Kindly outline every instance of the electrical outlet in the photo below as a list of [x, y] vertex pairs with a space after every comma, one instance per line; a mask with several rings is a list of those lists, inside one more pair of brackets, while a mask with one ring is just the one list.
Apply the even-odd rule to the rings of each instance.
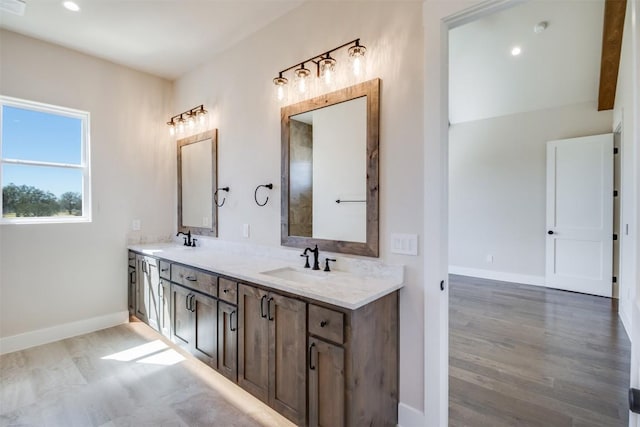
[[208, 227], [209, 223], [209, 218], [206, 216], [204, 216], [202, 220], [202, 223], [203, 227]]
[[249, 238], [250, 234], [250, 225], [248, 224], [243, 224], [243, 227], [242, 232], [243, 238]]
[[132, 230], [135, 231], [140, 231], [141, 229], [141, 220], [139, 219], [134, 219], [132, 222]]
[[486, 257], [486, 262], [489, 263], [493, 263], [494, 260], [494, 256], [491, 254], [487, 254]]

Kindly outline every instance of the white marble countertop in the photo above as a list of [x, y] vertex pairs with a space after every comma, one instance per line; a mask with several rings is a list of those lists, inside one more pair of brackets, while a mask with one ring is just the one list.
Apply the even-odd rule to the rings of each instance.
[[[191, 248], [172, 243], [129, 245], [129, 249], [144, 254], [191, 266], [256, 284], [345, 308], [355, 310], [403, 287], [403, 268], [399, 266], [386, 267], [381, 262], [379, 267], [370, 268], [361, 274], [333, 269], [329, 272], [302, 269], [303, 259], [296, 263], [282, 257], [265, 256], [265, 250], [254, 253], [239, 253], [222, 248], [202, 247]], [[263, 273], [280, 269], [293, 270], [292, 275], [302, 275], [303, 280], [291, 280]], [[392, 269], [394, 274], [390, 274], [385, 268]], [[280, 249], [275, 247], [276, 252]]]

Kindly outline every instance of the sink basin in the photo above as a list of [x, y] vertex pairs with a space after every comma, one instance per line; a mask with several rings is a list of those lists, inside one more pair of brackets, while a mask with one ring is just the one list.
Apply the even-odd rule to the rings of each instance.
[[298, 269], [290, 267], [284, 267], [276, 269], [262, 272], [262, 274], [294, 282], [309, 282], [324, 281], [329, 277], [327, 273], [320, 271], [307, 270], [303, 269]]

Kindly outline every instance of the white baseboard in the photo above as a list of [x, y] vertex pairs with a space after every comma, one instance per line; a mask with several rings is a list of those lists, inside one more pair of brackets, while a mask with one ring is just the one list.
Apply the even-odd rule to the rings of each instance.
[[119, 325], [128, 322], [129, 316], [128, 311], [123, 311], [106, 315], [69, 323], [54, 326], [7, 337], [0, 338], [0, 355], [17, 351], [40, 345], [49, 343], [76, 336]]
[[632, 342], [633, 338], [631, 332], [631, 322], [628, 314], [622, 310], [618, 310], [620, 311], [618, 313], [626, 333], [631, 342]]
[[458, 275], [474, 277], [493, 280], [524, 284], [538, 286], [546, 287], [545, 282], [545, 277], [543, 276], [525, 275], [521, 274], [504, 272], [472, 268], [450, 265], [449, 268], [449, 273]]
[[418, 410], [410, 406], [403, 403], [399, 403], [398, 408], [398, 427], [422, 427], [426, 426], [426, 419], [425, 414]]

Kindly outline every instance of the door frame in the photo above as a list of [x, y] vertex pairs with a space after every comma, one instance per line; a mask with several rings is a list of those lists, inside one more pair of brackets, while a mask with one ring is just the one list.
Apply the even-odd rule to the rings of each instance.
[[[424, 188], [424, 247], [423, 251], [424, 271], [424, 407], [421, 423], [416, 411], [405, 417], [401, 408], [399, 421], [402, 426], [421, 425], [446, 427], [448, 423], [448, 266], [448, 103], [448, 30], [523, 2], [523, 0], [448, 0], [423, 0], [424, 49], [424, 138], [423, 142]], [[636, 269], [633, 294], [633, 334], [638, 338], [632, 346], [631, 384], [636, 387], [640, 382], [638, 367], [633, 362], [640, 359], [640, 306], [636, 298], [636, 289], [640, 286]], [[632, 80], [633, 109], [631, 113], [634, 147], [634, 175], [636, 183], [640, 175], [640, 146], [638, 81]], [[640, 12], [640, 0], [629, 0], [631, 6], [632, 74], [637, 75], [640, 68], [640, 34], [638, 21]], [[639, 225], [640, 197], [636, 197], [633, 218], [634, 225]], [[640, 255], [640, 243], [637, 232], [634, 228], [636, 253]], [[629, 425], [640, 425], [640, 419], [632, 414]]]

